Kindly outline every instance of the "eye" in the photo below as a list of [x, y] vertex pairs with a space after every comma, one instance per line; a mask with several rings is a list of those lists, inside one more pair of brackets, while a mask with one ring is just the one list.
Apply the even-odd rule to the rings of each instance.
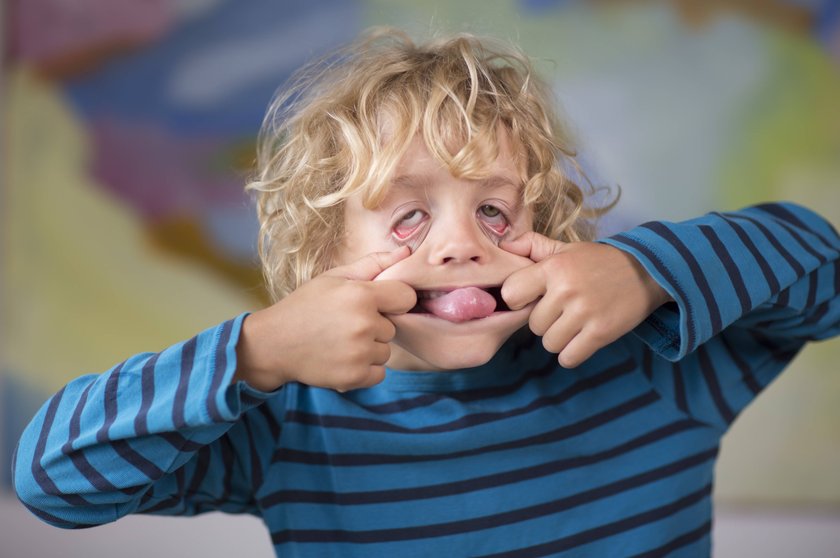
[[415, 232], [418, 228], [427, 218], [427, 214], [421, 210], [417, 209], [414, 209], [405, 214], [396, 224], [393, 228], [393, 232], [396, 237], [400, 239], [406, 238]]
[[509, 225], [508, 221], [503, 211], [494, 205], [485, 204], [479, 207], [477, 214], [482, 223], [493, 231], [496, 235], [502, 235], [506, 232]]

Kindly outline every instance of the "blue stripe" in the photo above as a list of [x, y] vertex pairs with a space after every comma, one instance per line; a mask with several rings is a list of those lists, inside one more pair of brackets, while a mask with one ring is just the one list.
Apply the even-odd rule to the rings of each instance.
[[694, 421], [684, 420], [669, 424], [608, 449], [597, 453], [556, 460], [516, 470], [473, 478], [461, 481], [401, 489], [392, 489], [376, 491], [340, 492], [304, 490], [281, 490], [270, 493], [260, 500], [260, 506], [265, 509], [275, 505], [295, 503], [309, 503], [332, 504], [344, 506], [374, 504], [436, 498], [469, 493], [536, 479], [608, 460], [697, 427]]
[[134, 428], [137, 436], [144, 436], [149, 434], [147, 416], [154, 399], [155, 389], [154, 381], [155, 367], [160, 356], [159, 352], [147, 360], [141, 371], [141, 404], [137, 414], [134, 420]]
[[660, 401], [658, 394], [652, 390], [585, 419], [539, 434], [516, 440], [481, 446], [475, 448], [444, 453], [404, 454], [352, 453], [337, 453], [313, 452], [290, 449], [282, 446], [277, 449], [272, 459], [272, 463], [284, 461], [336, 467], [353, 467], [374, 465], [401, 464], [449, 460], [501, 451], [505, 451], [556, 442], [576, 436], [609, 423]]
[[707, 521], [695, 529], [687, 532], [671, 540], [665, 544], [655, 549], [636, 555], [631, 558], [655, 558], [666, 557], [675, 551], [688, 545], [696, 542], [710, 535], [712, 526], [712, 521]]
[[73, 447], [80, 434], [80, 424], [82, 412], [87, 402], [90, 390], [95, 384], [91, 383], [86, 386], [81, 395], [71, 418], [70, 423], [70, 434], [68, 440], [62, 447], [62, 453], [69, 456], [73, 464], [83, 477], [89, 481], [93, 487], [100, 491], [116, 491], [119, 489], [109, 481], [87, 460], [82, 450], [77, 450]]
[[687, 414], [689, 414], [689, 410], [686, 393], [683, 375], [682, 374], [682, 367], [680, 361], [671, 363], [672, 371], [672, 376], [674, 387], [674, 397], [676, 406], [682, 411]]
[[708, 354], [706, 346], [700, 346], [698, 349], [698, 361], [700, 366], [701, 372], [712, 400], [721, 416], [725, 420], [727, 424], [731, 424], [735, 417], [734, 413], [726, 401], [716, 374], [715, 369]]
[[744, 229], [736, 222], [725, 215], [718, 213], [713, 213], [725, 221], [730, 226], [753, 257], [758, 265], [767, 284], [771, 295], [778, 293], [780, 289], [779, 282], [767, 261]]
[[[643, 255], [653, 265], [656, 270], [675, 291], [678, 299], [685, 307], [686, 311], [689, 316], [694, 316], [694, 309], [689, 298], [679, 283], [666, 265], [645, 245], [633, 238], [620, 234], [610, 238], [615, 241], [626, 245], [633, 248]], [[696, 341], [696, 334], [693, 320], [687, 320], [686, 345], [689, 352], [694, 349]]]
[[223, 422], [224, 418], [221, 413], [216, 399], [226, 372], [227, 364], [227, 352], [233, 325], [233, 320], [229, 320], [222, 324], [220, 335], [217, 343], [215, 355], [215, 367], [207, 400], [207, 405], [208, 413], [212, 420], [216, 422]]
[[730, 362], [734, 364], [740, 371], [743, 384], [749, 389], [754, 396], [759, 394], [763, 388], [758, 382], [753, 372], [737, 351], [732, 346], [726, 335], [720, 337], [723, 346], [729, 358]]
[[113, 440], [111, 444], [113, 448], [124, 460], [146, 476], [150, 480], [154, 481], [160, 478], [164, 475], [164, 471], [152, 462], [133, 449], [128, 441], [124, 440]]
[[712, 485], [708, 484], [702, 488], [690, 494], [663, 506], [608, 524], [550, 542], [512, 551], [483, 556], [479, 558], [534, 558], [547, 556], [574, 548], [655, 522], [673, 515], [708, 498], [712, 491]]
[[752, 308], [752, 304], [742, 276], [740, 271], [720, 239], [715, 232], [713, 228], [707, 225], [701, 225], [700, 229], [709, 242], [716, 255], [723, 265], [735, 292], [739, 302], [739, 315], [743, 315]]
[[172, 415], [172, 421], [175, 429], [180, 429], [186, 427], [185, 408], [191, 372], [195, 366], [195, 355], [197, 343], [197, 337], [193, 337], [182, 345], [180, 359], [179, 382], [175, 392]]
[[[272, 540], [274, 544], [282, 544], [288, 542], [311, 542], [330, 543], [347, 542], [367, 544], [371, 543], [390, 542], [442, 537], [510, 525], [568, 510], [597, 500], [601, 500], [646, 485], [659, 481], [708, 462], [716, 457], [718, 449], [712, 448], [651, 470], [615, 481], [599, 487], [547, 502], [497, 514], [443, 523], [388, 529], [361, 530], [301, 529], [285, 529], [272, 532]], [[701, 492], [705, 493], [705, 487]]]
[[749, 222], [753, 224], [763, 235], [777, 252], [788, 264], [794, 272], [797, 278], [805, 275], [805, 270], [801, 264], [783, 245], [778, 239], [764, 224], [757, 220], [742, 214], [736, 215], [732, 214], [728, 214], [729, 217]]
[[109, 440], [109, 434], [110, 428], [116, 420], [118, 407], [118, 388], [121, 371], [126, 362], [118, 364], [107, 378], [106, 383], [104, 397], [104, 409], [105, 417], [102, 425], [96, 434], [96, 440], [100, 443], [107, 443]]
[[[783, 205], [779, 204], [759, 204], [754, 207], [782, 220], [790, 223], [802, 230], [807, 231], [817, 237], [822, 242], [824, 246], [832, 250], [837, 254], [836, 240], [833, 242], [802, 221], [792, 212]], [[833, 229], [830, 223], [826, 223], [836, 235], [837, 231]]]
[[659, 222], [646, 223], [640, 226], [659, 235], [675, 249], [688, 266], [693, 279], [703, 298], [710, 318], [712, 333], [715, 334], [722, 330], [722, 322], [719, 308], [707, 280], [696, 259], [692, 253], [678, 237], [665, 225]]
[[56, 496], [71, 506], [75, 507], [82, 506], [90, 506], [89, 502], [81, 496], [76, 494], [66, 494], [57, 487], [41, 464], [47, 444], [47, 439], [51, 432], [58, 408], [64, 395], [66, 388], [62, 388], [50, 401], [46, 411], [43, 423], [31, 464], [31, 472], [36, 482], [44, 493]]
[[541, 397], [524, 406], [501, 412], [483, 412], [465, 416], [446, 423], [412, 428], [378, 420], [361, 417], [340, 416], [323, 414], [319, 415], [297, 410], [287, 411], [284, 417], [285, 422], [315, 425], [324, 428], [333, 428], [411, 434], [422, 434], [448, 432], [463, 429], [527, 414], [548, 406], [558, 405], [590, 389], [594, 389], [631, 373], [635, 370], [635, 364], [630, 358], [607, 369], [599, 374], [577, 382], [559, 394]]

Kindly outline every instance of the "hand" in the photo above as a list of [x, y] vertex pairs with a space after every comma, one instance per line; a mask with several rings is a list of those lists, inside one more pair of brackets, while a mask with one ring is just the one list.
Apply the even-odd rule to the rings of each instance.
[[502, 242], [501, 248], [531, 259], [535, 264], [509, 275], [502, 287], [502, 297], [510, 308], [515, 310], [541, 298], [530, 314], [529, 327], [536, 335], [542, 336], [544, 348], [558, 354], [558, 363], [567, 368], [572, 368], [582, 363], [596, 351], [617, 339], [634, 328], [654, 310], [669, 300], [669, 295], [655, 282], [634, 257], [612, 246], [591, 242], [566, 243], [550, 239], [537, 233], [529, 232], [513, 240]]
[[386, 315], [406, 313], [416, 304], [416, 294], [413, 288], [399, 281], [371, 281], [381, 272], [409, 255], [410, 251], [404, 247], [392, 252], [372, 253], [350, 264], [334, 268], [314, 278], [269, 308], [256, 312], [245, 319], [237, 349], [237, 373], [233, 381], [244, 380], [257, 389], [271, 391], [290, 381], [342, 391], [375, 385], [384, 379], [385, 364], [390, 357], [389, 343], [395, 335], [395, 327]]

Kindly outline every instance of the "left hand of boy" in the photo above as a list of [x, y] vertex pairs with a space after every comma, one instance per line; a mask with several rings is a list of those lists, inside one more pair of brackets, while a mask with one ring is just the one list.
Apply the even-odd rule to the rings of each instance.
[[501, 248], [518, 255], [530, 258], [534, 264], [511, 274], [502, 286], [502, 297], [511, 309], [516, 310], [540, 298], [530, 315], [529, 327], [537, 335], [542, 336], [544, 348], [558, 354], [558, 361], [563, 367], [572, 368], [582, 363], [596, 351], [617, 339], [634, 328], [659, 306], [670, 300], [670, 296], [651, 277], [634, 257], [612, 246], [593, 242], [580, 242], [568, 243], [550, 239], [535, 232], [529, 232], [513, 240], [501, 242]]

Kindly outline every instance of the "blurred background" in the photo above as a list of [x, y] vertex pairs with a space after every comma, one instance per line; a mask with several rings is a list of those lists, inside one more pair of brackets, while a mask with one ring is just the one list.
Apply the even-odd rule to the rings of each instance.
[[[2, 4], [2, 172], [0, 184], [0, 551], [4, 558], [57, 555], [87, 557], [134, 556], [176, 554], [222, 556], [233, 551], [259, 557], [272, 555], [267, 535], [256, 519], [210, 516], [194, 520], [133, 517], [110, 527], [67, 533], [40, 524], [17, 503], [9, 488], [9, 463], [19, 433], [45, 399], [73, 377], [103, 370], [134, 353], [161, 349], [196, 332], [266, 302], [255, 254], [256, 220], [243, 188], [254, 158], [254, 142], [266, 106], [276, 88], [303, 62], [351, 39], [369, 25], [396, 25], [422, 38], [432, 32], [470, 31], [519, 42], [556, 89], [558, 98], [577, 135], [584, 167], [597, 184], [622, 187], [621, 203], [603, 223], [604, 235], [652, 219], [678, 220], [777, 198], [805, 203], [840, 225], [840, 2], [825, 0], [614, 0], [396, 1], [372, 0], [5, 0]], [[840, 556], [840, 340], [811, 345], [737, 422], [725, 439], [716, 479], [715, 556]]]

